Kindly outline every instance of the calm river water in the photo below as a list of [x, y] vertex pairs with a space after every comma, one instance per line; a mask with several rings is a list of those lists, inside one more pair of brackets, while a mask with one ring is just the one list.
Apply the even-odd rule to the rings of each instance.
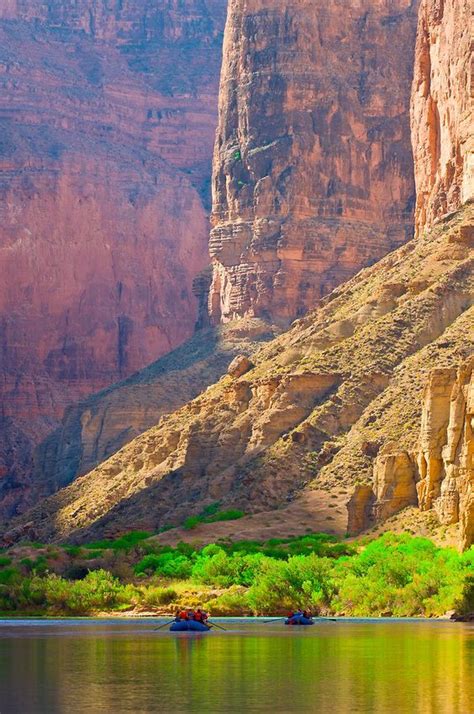
[[194, 635], [152, 631], [162, 620], [121, 620], [0, 621], [0, 714], [61, 713], [96, 713], [201, 712], [207, 714], [234, 712], [269, 712], [275, 714], [296, 712], [382, 714], [474, 714], [474, 626], [438, 621], [368, 621], [342, 620], [322, 623], [308, 628], [289, 628], [256, 620], [216, 620], [228, 630]]

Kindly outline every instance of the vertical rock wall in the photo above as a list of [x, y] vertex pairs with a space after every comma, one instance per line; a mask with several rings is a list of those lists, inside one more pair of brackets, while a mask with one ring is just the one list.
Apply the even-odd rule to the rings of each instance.
[[417, 195], [416, 214], [416, 229], [418, 233], [431, 226], [436, 219], [456, 209], [474, 197], [474, 118], [473, 114], [474, 78], [472, 0], [423, 0], [420, 10], [412, 101], [412, 125]]
[[431, 375], [425, 391], [419, 450], [417, 457], [420, 481], [417, 485], [419, 504], [422, 510], [434, 508], [441, 523], [447, 525], [459, 522], [461, 546], [468, 547], [474, 542], [474, 376], [473, 371], [474, 359], [470, 359], [457, 370], [447, 369], [436, 370]]
[[283, 324], [306, 312], [325, 293], [411, 237], [414, 192], [409, 120], [409, 102], [415, 41], [417, 2], [412, 0], [374, 1], [272, 0], [231, 0], [227, 25], [219, 109], [219, 125], [214, 160], [212, 233], [209, 247], [215, 263], [209, 303], [213, 321], [226, 321], [242, 315], [255, 315]]
[[0, 6], [0, 492], [19, 490], [30, 464], [32, 448], [57, 425], [67, 405], [140, 369], [193, 334], [198, 304], [193, 292], [193, 279], [208, 262], [208, 250], [211, 162], [217, 115], [217, 100], [226, 0], [9, 0]]

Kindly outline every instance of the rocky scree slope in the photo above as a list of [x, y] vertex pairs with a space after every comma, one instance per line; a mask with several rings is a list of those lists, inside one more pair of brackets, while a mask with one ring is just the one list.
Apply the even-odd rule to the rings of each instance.
[[219, 99], [219, 122], [214, 158], [212, 230], [209, 249], [213, 258], [213, 280], [208, 301], [213, 322], [226, 321], [247, 315], [262, 317], [283, 326], [303, 315], [336, 286], [412, 237], [414, 190], [409, 114], [418, 0], [372, 0], [368, 2], [309, 0], [273, 0], [231, 0], [224, 42], [224, 58]]
[[42, 2], [10, 1], [0, 3], [0, 352], [0, 481], [5, 510], [25, 482], [34, 446], [56, 427], [67, 405], [130, 374], [192, 336], [198, 303], [192, 289], [193, 279], [208, 261], [207, 249], [210, 175], [226, 0], [185, 0], [177, 5], [166, 0], [109, 2]]
[[162, 415], [174, 411], [200, 394], [203, 389], [217, 381], [227, 370], [236, 357], [251, 356], [261, 343], [269, 340], [277, 334], [265, 323], [256, 319], [245, 319], [222, 326], [200, 330], [184, 344], [132, 376], [69, 407], [59, 427], [38, 446], [33, 455], [28, 476], [23, 488], [19, 485], [7, 501], [8, 507], [3, 514], [5, 518], [11, 510], [22, 511], [44, 497], [67, 485], [77, 477], [86, 473], [117, 451], [125, 444], [157, 423]]
[[[423, 508], [432, 507], [423, 494], [437, 491], [422, 485], [428, 476], [421, 463], [419, 440], [423, 422], [423, 394], [432, 370], [447, 369], [452, 374], [472, 355], [474, 279], [474, 207], [470, 204], [418, 240], [410, 242], [331, 293], [313, 313], [295, 323], [289, 331], [259, 349], [245, 373], [229, 374], [181, 409], [162, 418], [159, 424], [130, 443], [99, 467], [45, 501], [11, 525], [10, 539], [26, 534], [39, 540], [80, 539], [113, 534], [135, 528], [155, 529], [169, 523], [178, 524], [213, 501], [252, 512], [283, 507], [282, 517], [298, 504], [300, 514], [306, 508], [305, 524], [315, 530], [358, 532], [406, 505], [419, 502]], [[460, 539], [467, 543], [470, 537], [465, 527]], [[390, 482], [397, 486], [391, 499]]]

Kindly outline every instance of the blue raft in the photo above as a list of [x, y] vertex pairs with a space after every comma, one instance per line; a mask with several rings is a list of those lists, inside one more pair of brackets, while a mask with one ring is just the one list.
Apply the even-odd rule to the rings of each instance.
[[290, 618], [289, 618], [285, 620], [285, 625], [302, 626], [306, 626], [313, 625], [315, 624], [313, 620], [314, 619], [303, 617], [305, 616], [298, 616]]
[[190, 620], [187, 621], [183, 620], [173, 622], [170, 628], [170, 632], [188, 632], [192, 631], [197, 632], [208, 632], [211, 628], [201, 622]]

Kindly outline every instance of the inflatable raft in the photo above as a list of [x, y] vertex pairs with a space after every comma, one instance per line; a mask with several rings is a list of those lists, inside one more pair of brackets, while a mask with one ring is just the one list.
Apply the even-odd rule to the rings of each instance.
[[287, 618], [289, 619], [285, 620], [285, 625], [305, 626], [314, 625], [314, 623], [313, 619], [302, 616], [294, 616], [296, 617]]
[[190, 620], [186, 621], [184, 620], [173, 622], [170, 628], [170, 632], [208, 632], [211, 628], [201, 622]]

